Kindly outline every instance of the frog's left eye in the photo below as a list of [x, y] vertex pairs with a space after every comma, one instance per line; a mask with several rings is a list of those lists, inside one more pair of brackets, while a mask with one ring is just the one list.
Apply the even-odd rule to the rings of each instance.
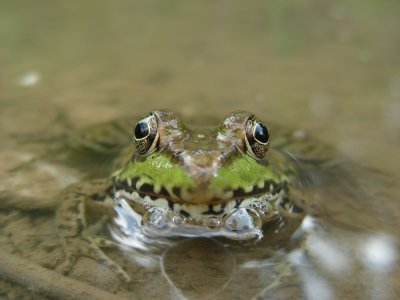
[[139, 121], [136, 125], [134, 131], [134, 138], [137, 152], [142, 156], [147, 156], [155, 151], [158, 140], [158, 134], [157, 121], [156, 116], [152, 113], [145, 118]]
[[265, 159], [267, 151], [269, 147], [270, 138], [268, 130], [266, 126], [260, 121], [253, 116], [248, 119], [246, 126], [246, 141], [247, 151], [250, 155], [256, 159]]

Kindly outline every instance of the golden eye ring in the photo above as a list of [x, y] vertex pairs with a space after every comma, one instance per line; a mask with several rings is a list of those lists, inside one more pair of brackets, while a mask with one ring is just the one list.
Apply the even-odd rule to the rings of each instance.
[[254, 116], [250, 116], [246, 124], [245, 136], [247, 151], [251, 156], [257, 160], [261, 160], [266, 158], [266, 154], [269, 147], [270, 141], [270, 137], [269, 132], [267, 128], [264, 123], [259, 120]]
[[147, 116], [138, 122], [137, 123], [134, 129], [134, 139], [137, 153], [142, 156], [147, 156], [154, 152], [158, 143], [159, 134], [158, 133], [158, 127], [156, 115], [152, 113]]

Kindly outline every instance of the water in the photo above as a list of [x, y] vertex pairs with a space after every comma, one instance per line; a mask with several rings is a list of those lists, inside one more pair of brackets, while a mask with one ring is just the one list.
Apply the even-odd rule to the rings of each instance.
[[[70, 140], [60, 148], [56, 139], [67, 132], [130, 115], [142, 115], [154, 109], [163, 108], [179, 112], [187, 119], [196, 119], [202, 123], [222, 119], [230, 112], [238, 109], [252, 111], [269, 124], [280, 124], [293, 129], [297, 138], [312, 136], [338, 150], [345, 159], [339, 170], [335, 168], [313, 173], [318, 188], [313, 196], [319, 206], [324, 208], [319, 217], [307, 217], [300, 225], [286, 226], [282, 234], [265, 231], [263, 240], [255, 246], [206, 238], [164, 240], [160, 237], [152, 252], [108, 249], [106, 254], [120, 263], [133, 278], [129, 285], [121, 289], [113, 272], [89, 259], [81, 258], [70, 275], [77, 294], [82, 289], [105, 297], [116, 289], [118, 297], [194, 299], [214, 298], [223, 299], [278, 299], [295, 298], [318, 299], [399, 299], [399, 191], [396, 183], [399, 179], [400, 77], [399, 3], [395, 1], [310, 1], [276, 3], [227, 1], [193, 3], [185, 1], [107, 2], [76, 4], [63, 1], [54, 6], [42, 0], [37, 3], [4, 1], [0, 13], [0, 101], [1, 105], [0, 190], [0, 298], [61, 298], [73, 292], [64, 280], [51, 285], [55, 273], [61, 272], [62, 248], [55, 231], [54, 212], [57, 196], [62, 188], [93, 174], [104, 174], [105, 157], [92, 164], [86, 156], [77, 157], [68, 165], [60, 163], [74, 142]], [[34, 279], [49, 283], [49, 290], [43, 293]], [[35, 276], [30, 276], [30, 266], [41, 266]], [[271, 127], [272, 142], [279, 142]], [[36, 156], [42, 158], [24, 165]]]

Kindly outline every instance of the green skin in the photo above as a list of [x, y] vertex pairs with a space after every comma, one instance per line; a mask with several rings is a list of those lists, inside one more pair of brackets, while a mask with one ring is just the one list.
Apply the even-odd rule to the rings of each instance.
[[[110, 180], [97, 180], [85, 185], [81, 184], [70, 187], [63, 193], [61, 205], [57, 213], [57, 228], [66, 252], [65, 273], [70, 271], [78, 256], [89, 256], [112, 269], [123, 281], [130, 281], [129, 277], [121, 267], [106, 257], [98, 247], [112, 243], [94, 236], [88, 229], [86, 217], [93, 206], [99, 206], [102, 216], [108, 215], [102, 211], [112, 211], [115, 195], [122, 195], [127, 199], [133, 210], [143, 216], [152, 208], [161, 207], [185, 218], [190, 225], [206, 226], [208, 218], [218, 217], [221, 221], [238, 208], [254, 208], [253, 203], [266, 202], [273, 211], [266, 212], [255, 208], [263, 223], [270, 221], [270, 215], [282, 216], [281, 211], [288, 206], [288, 178], [281, 172], [277, 171], [279, 163], [271, 164], [268, 158], [269, 139], [260, 140], [255, 137], [256, 127], [260, 122], [252, 114], [245, 112], [231, 113], [218, 128], [202, 127], [186, 128], [174, 112], [156, 111], [142, 120], [147, 128], [142, 136], [134, 136], [136, 150], [130, 160], [111, 176], [111, 187]], [[99, 198], [105, 201], [99, 202]]]
[[[199, 184], [181, 164], [176, 164], [170, 157], [169, 151], [164, 151], [151, 155], [143, 161], [135, 161], [127, 163], [124, 167], [116, 172], [113, 176], [115, 181], [121, 182], [130, 179], [140, 178], [146, 183], [151, 184], [159, 188], [163, 187], [170, 191], [177, 187], [181, 189], [196, 191], [200, 188]], [[262, 165], [246, 154], [238, 153], [238, 156], [225, 165], [219, 166], [215, 177], [212, 178], [207, 189], [204, 193], [210, 193], [220, 198], [224, 192], [241, 188], [244, 190], [250, 190], [260, 182], [268, 180], [271, 180], [277, 183], [282, 181], [283, 177], [276, 173], [271, 166]], [[208, 203], [209, 197], [203, 200]], [[178, 199], [181, 201], [185, 202], [185, 199]]]
[[[214, 129], [198, 127], [189, 129], [185, 127], [174, 113], [168, 112], [154, 112], [142, 121], [152, 129], [153, 137], [139, 139], [133, 138], [140, 148], [139, 142], [144, 140], [149, 150], [143, 153], [136, 152], [130, 162], [113, 174], [114, 190], [130, 194], [134, 193], [133, 200], [140, 204], [145, 196], [151, 196], [147, 200], [148, 207], [156, 207], [164, 201], [165, 206], [178, 213], [182, 210], [184, 216], [205, 218], [209, 215], [219, 215], [228, 213], [227, 209], [241, 207], [243, 202], [245, 207], [269, 193], [273, 199], [283, 196], [283, 190], [287, 185], [286, 177], [276, 171], [267, 160], [267, 150], [269, 146], [269, 140], [263, 144], [253, 138], [254, 128], [260, 122], [247, 112], [236, 112], [227, 117], [218, 129]], [[257, 146], [261, 149], [258, 157], [253, 153]], [[213, 212], [208, 214], [210, 204]], [[157, 203], [151, 202], [160, 199]]]

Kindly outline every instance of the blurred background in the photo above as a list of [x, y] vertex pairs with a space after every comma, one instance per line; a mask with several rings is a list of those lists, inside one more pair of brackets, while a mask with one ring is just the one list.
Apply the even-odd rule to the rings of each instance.
[[399, 146], [400, 110], [400, 3], [394, 0], [316, 1], [253, 1], [247, 4], [240, 1], [150, 1], [92, 1], [80, 3], [61, 1], [56, 5], [50, 1], [27, 2], [3, 1], [0, 12], [0, 94], [2, 135], [52, 130], [61, 111], [73, 127], [77, 127], [112, 119], [127, 113], [140, 115], [156, 108], [165, 108], [180, 112], [185, 116], [213, 114], [221, 118], [233, 110], [241, 109], [253, 111], [267, 122], [271, 119], [294, 128], [312, 129], [318, 137], [337, 145], [340, 149], [355, 158], [381, 168], [397, 171], [400, 163], [395, 157]]
[[[50, 136], [128, 115], [140, 116], [154, 109], [166, 109], [178, 112], [186, 119], [213, 117], [221, 120], [233, 110], [249, 110], [265, 121], [308, 132], [361, 165], [366, 165], [394, 177], [394, 183], [399, 180], [400, 111], [400, 2], [395, 0], [360, 0], [346, 1], [324, 0], [255, 1], [155, 1], [41, 1], [24, 1], [2, 1], [0, 7], [0, 153], [1, 161], [0, 172], [4, 177], [6, 169], [28, 159], [19, 145], [20, 138]], [[398, 293], [398, 283], [391, 285], [393, 294], [372, 293], [371, 299], [389, 299]], [[389, 198], [393, 207], [399, 208], [399, 195], [392, 193]], [[337, 294], [346, 295], [346, 289]]]

